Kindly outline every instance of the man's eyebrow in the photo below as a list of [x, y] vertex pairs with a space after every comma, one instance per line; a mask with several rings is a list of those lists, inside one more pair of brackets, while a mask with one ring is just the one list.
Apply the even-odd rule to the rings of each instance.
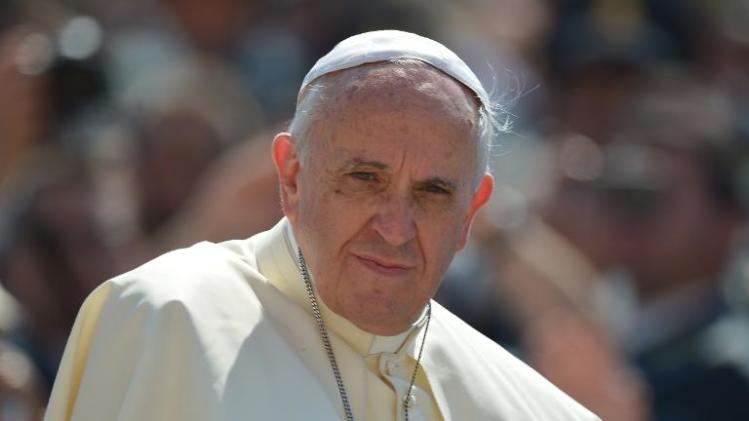
[[[353, 159], [346, 161], [342, 168], [347, 170], [365, 167], [372, 167], [378, 169], [385, 170], [389, 168], [388, 165], [379, 161], [368, 160], [360, 158], [353, 158]], [[432, 185], [436, 185], [451, 191], [455, 191], [457, 187], [457, 183], [437, 176], [429, 177], [418, 182], [418, 185], [423, 186]]]
[[372, 167], [383, 170], [387, 169], [388, 165], [378, 161], [367, 160], [359, 158], [354, 158], [344, 163], [344, 168]]
[[419, 182], [419, 184], [423, 186], [432, 185], [436, 185], [451, 191], [454, 191], [456, 188], [456, 183], [453, 182], [440, 177], [430, 177], [426, 179]]

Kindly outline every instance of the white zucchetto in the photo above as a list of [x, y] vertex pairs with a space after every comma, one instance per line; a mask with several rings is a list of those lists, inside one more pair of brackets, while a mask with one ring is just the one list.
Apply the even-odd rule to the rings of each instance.
[[300, 89], [300, 93], [313, 81], [323, 75], [337, 71], [355, 67], [363, 64], [386, 61], [403, 58], [416, 59], [429, 64], [451, 76], [476, 93], [485, 108], [490, 109], [490, 103], [489, 96], [479, 80], [466, 63], [452, 51], [443, 45], [431, 39], [407, 32], [396, 30], [379, 30], [354, 35], [340, 42], [327, 54], [319, 59], [306, 75]]

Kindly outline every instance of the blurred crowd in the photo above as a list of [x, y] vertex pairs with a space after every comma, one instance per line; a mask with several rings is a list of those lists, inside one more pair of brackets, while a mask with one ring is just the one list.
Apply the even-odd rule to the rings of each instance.
[[0, 420], [40, 420], [71, 325], [83, 300], [98, 284], [163, 252], [198, 242], [247, 237], [272, 226], [281, 216], [269, 147], [272, 136], [289, 122], [301, 79], [314, 60], [348, 35], [372, 29], [396, 28], [431, 36], [452, 48], [469, 63], [502, 106], [500, 121], [511, 129], [494, 141], [491, 166], [498, 185], [489, 209], [481, 213], [473, 228], [472, 243], [455, 260], [436, 299], [481, 331], [530, 363], [549, 379], [606, 420], [749, 420], [749, 242], [745, 230], [749, 195], [749, 1], [605, 0], [389, 0], [367, 1], [303, 0], [112, 0], [3, 0], [0, 4]]

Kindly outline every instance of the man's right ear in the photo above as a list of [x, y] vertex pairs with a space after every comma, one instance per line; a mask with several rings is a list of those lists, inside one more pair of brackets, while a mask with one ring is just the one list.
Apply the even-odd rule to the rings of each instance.
[[298, 176], [300, 168], [300, 162], [294, 141], [290, 133], [282, 132], [275, 136], [272, 147], [272, 155], [278, 176], [280, 188], [280, 192], [283, 212], [291, 221], [295, 220], [297, 212], [299, 196], [298, 183]]

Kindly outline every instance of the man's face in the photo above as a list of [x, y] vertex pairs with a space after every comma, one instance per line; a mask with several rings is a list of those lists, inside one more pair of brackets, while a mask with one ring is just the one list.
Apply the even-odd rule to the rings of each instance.
[[314, 278], [319, 295], [331, 309], [365, 330], [376, 334], [391, 335], [404, 331], [415, 319], [435, 292], [453, 256], [465, 243], [472, 218], [491, 193], [492, 179], [485, 175], [476, 188], [478, 144], [475, 127], [475, 110], [470, 98], [456, 82], [433, 70], [412, 69], [398, 74], [389, 66], [364, 66], [338, 75], [327, 105], [310, 131], [303, 151], [296, 150], [288, 134], [278, 135], [274, 146], [274, 156], [281, 178], [285, 209]]
[[734, 247], [734, 242], [742, 219], [737, 209], [721, 205], [712, 194], [705, 168], [698, 158], [686, 152], [656, 151], [660, 167], [663, 187], [658, 205], [650, 214], [638, 221], [636, 226], [630, 227], [630, 234], [636, 245], [633, 249], [630, 264], [641, 294], [648, 299], [696, 281], [707, 281], [717, 279]]

